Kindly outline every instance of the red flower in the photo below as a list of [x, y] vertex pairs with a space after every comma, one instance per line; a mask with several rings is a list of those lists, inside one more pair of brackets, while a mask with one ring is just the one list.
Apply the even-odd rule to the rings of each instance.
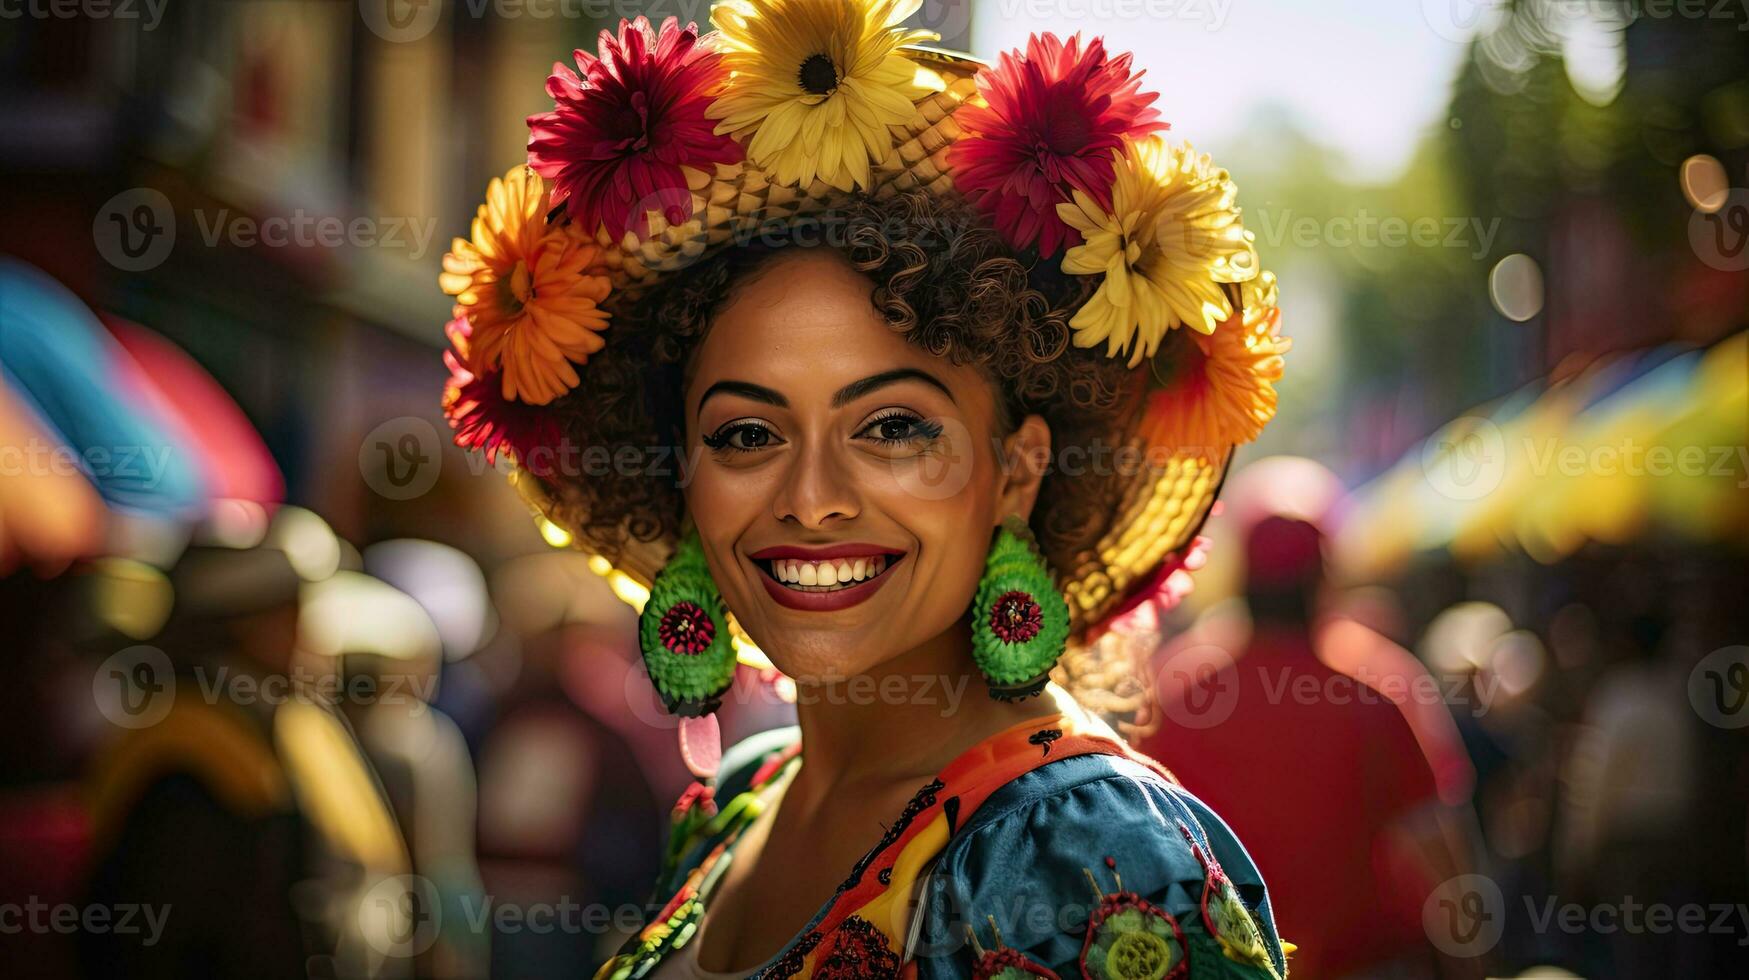
[[1059, 218], [1054, 205], [1070, 201], [1070, 189], [1078, 189], [1108, 207], [1113, 176], [1112, 153], [1126, 137], [1137, 138], [1168, 127], [1150, 105], [1158, 95], [1138, 92], [1142, 72], [1130, 73], [1131, 54], [1108, 58], [1102, 39], [1094, 38], [1082, 47], [1079, 33], [1064, 43], [1051, 33], [1030, 36], [1024, 56], [1018, 50], [1001, 55], [996, 65], [977, 74], [977, 85], [988, 107], [965, 105], [954, 116], [966, 132], [950, 149], [955, 186], [989, 215], [1013, 247], [1025, 248], [1037, 241], [1040, 255], [1049, 258], [1067, 245], [1079, 244], [1082, 237]]
[[495, 464], [498, 452], [507, 450], [519, 461], [526, 460], [530, 450], [542, 446], [557, 446], [560, 428], [546, 408], [504, 398], [500, 371], [486, 371], [476, 375], [468, 365], [468, 343], [472, 330], [466, 318], [458, 314], [444, 329], [453, 346], [442, 355], [451, 373], [442, 397], [445, 416], [455, 433], [455, 444], [463, 448], [483, 451], [489, 463]]
[[591, 235], [602, 225], [617, 242], [631, 229], [641, 238], [649, 234], [647, 211], [656, 210], [672, 225], [686, 222], [694, 210], [686, 169], [707, 173], [718, 163], [729, 164], [742, 160], [742, 147], [730, 137], [715, 135], [715, 123], [704, 112], [728, 77], [717, 53], [700, 44], [696, 24], [681, 28], [676, 18], [665, 19], [658, 34], [642, 16], [620, 24], [618, 37], [603, 29], [598, 42], [599, 58], [579, 49], [573, 53], [582, 75], [557, 62], [546, 87], [556, 104], [554, 111], [530, 116], [529, 167], [553, 183], [551, 203], [566, 203], [570, 214]]

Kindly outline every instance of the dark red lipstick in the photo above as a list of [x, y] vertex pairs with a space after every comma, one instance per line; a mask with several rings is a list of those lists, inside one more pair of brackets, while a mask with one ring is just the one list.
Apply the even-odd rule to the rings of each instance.
[[[813, 547], [789, 545], [767, 547], [748, 555], [761, 569], [761, 581], [774, 600], [784, 607], [806, 611], [826, 612], [849, 608], [867, 600], [885, 584], [893, 568], [905, 557], [905, 551], [869, 544], [850, 543], [836, 545]], [[885, 567], [872, 576], [847, 587], [830, 589], [799, 588], [784, 584], [774, 573], [772, 562], [793, 560], [819, 563], [833, 560], [873, 558], [877, 556], [885, 558]]]

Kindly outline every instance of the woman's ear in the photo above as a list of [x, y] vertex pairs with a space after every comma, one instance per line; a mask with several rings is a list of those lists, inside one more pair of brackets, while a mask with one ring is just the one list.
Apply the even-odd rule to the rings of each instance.
[[1036, 501], [1042, 480], [1049, 468], [1052, 452], [1052, 438], [1049, 426], [1040, 415], [1033, 414], [1025, 417], [1012, 433], [1003, 440], [1001, 480], [997, 512], [998, 519], [1013, 515], [1028, 520]]

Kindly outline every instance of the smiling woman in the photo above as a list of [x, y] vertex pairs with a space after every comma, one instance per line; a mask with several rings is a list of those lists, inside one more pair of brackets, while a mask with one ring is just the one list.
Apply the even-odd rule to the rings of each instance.
[[[915, 0], [734, 0], [718, 8], [723, 35], [706, 45], [691, 27], [630, 22], [550, 83], [555, 112], [532, 118], [531, 166], [495, 183], [469, 243], [459, 241], [444, 282], [458, 298], [446, 405], [461, 442], [520, 461], [517, 483], [549, 521], [649, 591], [639, 636], [653, 685], [682, 721], [682, 749], [702, 782], [676, 808], [665, 870], [647, 926], [599, 975], [622, 977], [1280, 977], [1287, 969], [1261, 878], [1224, 823], [1074, 697], [1122, 708], [1101, 626], [1129, 605], [1169, 595], [1235, 443], [1252, 439], [1272, 414], [1281, 353], [1271, 276], [1260, 272], [1227, 175], [1185, 147], [1166, 144], [1138, 74], [1096, 40], [1037, 38], [993, 67], [909, 45]], [[798, 728], [759, 736], [719, 757], [712, 714], [732, 678], [740, 632], [798, 685]], [[571, 458], [564, 446], [610, 452], [612, 471], [585, 476], [533, 461]], [[875, 700], [810, 696], [847, 679], [864, 679]], [[944, 714], [930, 692], [939, 684], [968, 693]]]

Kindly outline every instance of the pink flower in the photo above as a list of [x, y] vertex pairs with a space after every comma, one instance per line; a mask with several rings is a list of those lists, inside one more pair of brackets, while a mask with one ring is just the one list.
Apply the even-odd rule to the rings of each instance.
[[445, 416], [455, 433], [455, 444], [465, 449], [483, 451], [489, 463], [495, 464], [498, 452], [506, 450], [520, 462], [526, 461], [529, 451], [542, 446], [555, 447], [559, 440], [559, 428], [550, 411], [503, 397], [500, 371], [473, 372], [468, 365], [469, 342], [472, 330], [465, 316], [457, 315], [444, 329], [453, 346], [442, 355], [451, 375], [445, 386], [443, 401]]
[[620, 22], [618, 37], [603, 29], [595, 57], [579, 49], [573, 53], [582, 76], [562, 64], [555, 64], [546, 89], [556, 104], [553, 111], [530, 116], [529, 167], [553, 183], [551, 204], [566, 203], [569, 213], [589, 235], [602, 225], [617, 242], [631, 229], [641, 238], [649, 234], [647, 212], [658, 211], [669, 224], [684, 224], [694, 210], [686, 169], [707, 173], [717, 164], [740, 162], [743, 148], [729, 136], [718, 136], [704, 112], [727, 79], [719, 54], [700, 44], [695, 23], [682, 28], [672, 16], [656, 32], [645, 17]]
[[979, 73], [976, 80], [987, 106], [965, 105], [954, 116], [966, 132], [950, 149], [955, 186], [986, 213], [1013, 247], [1027, 248], [1037, 241], [1040, 257], [1051, 257], [1067, 245], [1079, 245], [1082, 236], [1058, 217], [1055, 205], [1071, 201], [1070, 189], [1078, 189], [1108, 208], [1113, 177], [1112, 154], [1125, 137], [1138, 138], [1167, 127], [1151, 104], [1158, 95], [1138, 92], [1142, 73], [1130, 71], [1131, 54], [1108, 58], [1102, 39], [1094, 38], [1082, 47], [1079, 33], [1065, 43], [1050, 33], [1031, 35], [1024, 56], [1018, 50], [1001, 55], [997, 64]]

